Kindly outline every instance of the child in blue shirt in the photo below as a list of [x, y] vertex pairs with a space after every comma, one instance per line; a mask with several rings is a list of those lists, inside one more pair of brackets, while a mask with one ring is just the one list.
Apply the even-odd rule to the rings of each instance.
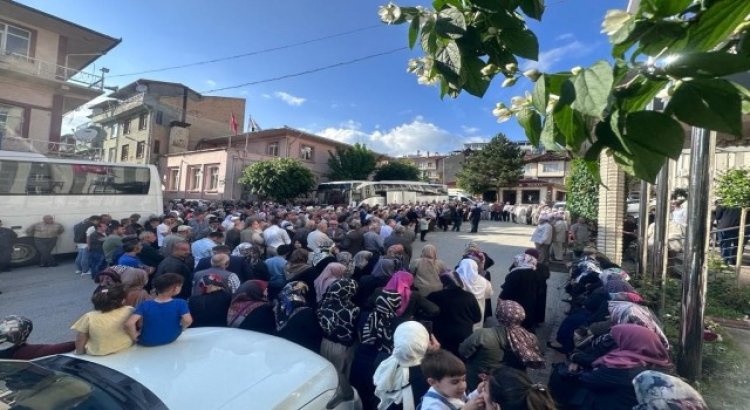
[[484, 401], [478, 390], [467, 396], [466, 367], [460, 359], [448, 351], [442, 349], [426, 355], [421, 364], [421, 370], [431, 387], [423, 397], [418, 408], [422, 410], [475, 410], [483, 407]]
[[157, 294], [155, 299], [140, 303], [133, 314], [126, 323], [126, 328], [131, 338], [139, 344], [145, 346], [157, 346], [171, 343], [176, 340], [183, 330], [189, 327], [193, 321], [186, 300], [172, 298], [180, 293], [184, 280], [182, 276], [174, 273], [168, 273], [153, 279], [153, 285]]

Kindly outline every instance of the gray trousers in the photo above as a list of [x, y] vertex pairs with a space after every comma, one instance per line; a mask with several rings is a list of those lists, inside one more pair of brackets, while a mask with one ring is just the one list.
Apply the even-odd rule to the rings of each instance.
[[56, 245], [57, 237], [54, 238], [34, 238], [34, 244], [36, 248], [40, 255], [40, 259], [39, 261], [40, 265], [53, 265], [57, 263], [52, 255], [52, 252]]
[[541, 263], [546, 263], [549, 261], [550, 253], [550, 249], [551, 245], [535, 244], [536, 249], [538, 250], [539, 254], [538, 262]]

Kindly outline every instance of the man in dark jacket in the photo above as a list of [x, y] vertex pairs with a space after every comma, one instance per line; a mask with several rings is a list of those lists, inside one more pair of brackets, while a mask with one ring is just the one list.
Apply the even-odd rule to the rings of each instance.
[[402, 261], [404, 266], [409, 266], [412, 256], [413, 251], [412, 248], [412, 241], [405, 235], [406, 227], [399, 224], [394, 227], [394, 232], [384, 240], [384, 244], [383, 246], [386, 250], [392, 246], [399, 244], [403, 246], [404, 250], [404, 260]]
[[[218, 245], [212, 248], [212, 255], [224, 254], [229, 256], [229, 264], [226, 270], [236, 274], [242, 282], [253, 278], [250, 271], [249, 266], [245, 262], [245, 258], [241, 256], [235, 256], [231, 255], [231, 250], [229, 246], [223, 245]], [[195, 268], [196, 272], [211, 268], [211, 257], [204, 257], [206, 258], [201, 258]]]
[[193, 271], [191, 258], [189, 258], [190, 250], [190, 244], [186, 241], [179, 241], [174, 246], [171, 255], [167, 256], [159, 265], [153, 278], [155, 278], [167, 273], [175, 273], [181, 275], [185, 280], [181, 292], [176, 296], [187, 300], [192, 293], [191, 285], [193, 281]]
[[10, 266], [12, 255], [13, 243], [17, 237], [17, 234], [11, 229], [2, 226], [2, 221], [0, 221], [0, 272], [10, 270]]
[[732, 266], [736, 264], [736, 260], [741, 212], [741, 209], [736, 207], [726, 207], [719, 205], [716, 209], [716, 227], [718, 231], [718, 237], [720, 244], [722, 258], [726, 264]]
[[161, 261], [164, 259], [157, 249], [153, 245], [156, 241], [156, 234], [146, 230], [139, 235], [139, 239], [141, 244], [141, 250], [137, 256], [145, 265], [155, 268], [157, 268]]
[[478, 231], [478, 226], [481, 219], [482, 210], [480, 206], [476, 205], [471, 209], [470, 213], [471, 229], [470, 233], [477, 233]]

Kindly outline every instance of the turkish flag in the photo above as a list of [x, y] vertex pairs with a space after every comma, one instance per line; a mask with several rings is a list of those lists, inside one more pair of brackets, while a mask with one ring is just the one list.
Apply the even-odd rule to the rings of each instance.
[[237, 120], [234, 114], [235, 113], [231, 113], [230, 121], [230, 125], [233, 133], [234, 135], [238, 134], [238, 125]]

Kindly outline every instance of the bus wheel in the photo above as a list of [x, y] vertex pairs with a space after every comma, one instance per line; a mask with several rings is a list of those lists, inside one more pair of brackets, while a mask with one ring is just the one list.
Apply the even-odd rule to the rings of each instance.
[[11, 261], [11, 266], [23, 266], [32, 265], [38, 263], [39, 257], [39, 253], [34, 245], [33, 238], [27, 237], [19, 238], [14, 242], [13, 247]]

